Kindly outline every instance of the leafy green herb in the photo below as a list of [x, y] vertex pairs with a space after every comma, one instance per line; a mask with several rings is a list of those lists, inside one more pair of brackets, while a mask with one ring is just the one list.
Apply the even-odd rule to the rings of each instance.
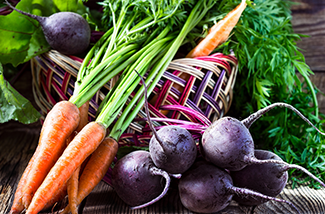
[[0, 123], [6, 122], [10, 120], [15, 120], [26, 124], [36, 122], [41, 116], [39, 112], [35, 110], [31, 103], [16, 91], [5, 79], [3, 73], [3, 68], [0, 62]]

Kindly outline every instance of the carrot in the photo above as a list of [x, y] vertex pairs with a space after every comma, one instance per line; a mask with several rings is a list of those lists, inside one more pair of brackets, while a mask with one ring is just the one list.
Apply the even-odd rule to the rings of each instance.
[[54, 197], [50, 198], [52, 199], [48, 201], [45, 205], [43, 209], [44, 210], [53, 209], [53, 205], [54, 207], [56, 203], [64, 199], [64, 198], [67, 194], [67, 183], [65, 183], [65, 185], [64, 183], [62, 187], [54, 196]]
[[85, 125], [88, 124], [89, 120], [88, 116], [89, 108], [89, 101], [85, 102], [79, 109], [80, 115], [80, 121], [78, 126], [76, 130], [78, 132], [80, 132]]
[[23, 206], [22, 198], [23, 194], [22, 193], [23, 186], [25, 183], [30, 170], [36, 156], [37, 156], [39, 146], [38, 148], [37, 146], [36, 150], [33, 155], [23, 173], [20, 179], [15, 192], [13, 204], [12, 205], [9, 214], [18, 214], [22, 212], [25, 208], [24, 204]]
[[72, 214], [78, 214], [77, 206], [78, 204], [77, 200], [78, 188], [79, 179], [80, 165], [74, 172], [68, 181], [67, 192], [68, 190], [68, 199], [69, 203], [68, 207], [70, 208]]
[[42, 127], [38, 145], [39, 151], [36, 155], [25, 182], [22, 190], [23, 194], [22, 201], [25, 207], [28, 207], [30, 203], [35, 192], [41, 184], [45, 177], [57, 160], [63, 151], [66, 145], [66, 140], [76, 128], [78, 125], [80, 120], [79, 115], [79, 111], [77, 106], [68, 101], [61, 101], [56, 104], [51, 110], [46, 117], [44, 123]]
[[52, 198], [55, 193], [61, 189], [63, 184], [66, 183], [73, 173], [82, 163], [86, 158], [96, 150], [105, 137], [106, 133], [106, 128], [102, 124], [95, 122], [90, 122], [78, 133], [64, 151], [63, 153], [49, 172], [44, 180], [40, 186], [35, 193], [29, 206], [25, 214], [32, 214], [37, 213], [43, 209], [46, 203]]
[[188, 58], [192, 58], [202, 56], [207, 56], [218, 46], [227, 40], [233, 28], [234, 28], [238, 21], [242, 13], [246, 7], [246, 0], [242, 0], [242, 2], [234, 9], [230, 12], [220, 21], [211, 28], [210, 29], [208, 35], [193, 49], [188, 53], [186, 57]]
[[[78, 189], [77, 204], [80, 204], [90, 193], [97, 185], [103, 178], [105, 174], [108, 170], [113, 160], [116, 155], [118, 148], [118, 143], [112, 138], [108, 137], [104, 139], [104, 140], [91, 156], [80, 177]], [[71, 207], [67, 206], [60, 214], [65, 214], [69, 213]]]
[[[78, 167], [70, 178], [67, 183], [67, 189], [68, 195], [69, 205], [71, 209], [71, 213], [73, 214], [77, 214], [78, 213], [77, 209], [77, 205], [78, 183], [79, 177], [80, 167]], [[84, 126], [88, 123], [88, 115], [89, 105], [89, 101], [88, 101], [82, 105], [79, 109], [80, 113], [80, 121], [79, 125], [76, 130], [76, 132], [80, 132]], [[73, 134], [70, 138], [69, 144], [75, 135]]]

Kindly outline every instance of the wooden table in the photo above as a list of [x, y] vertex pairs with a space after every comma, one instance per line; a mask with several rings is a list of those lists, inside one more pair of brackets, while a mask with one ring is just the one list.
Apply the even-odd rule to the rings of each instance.
[[[18, 181], [23, 172], [37, 145], [41, 126], [39, 122], [29, 125], [25, 125], [15, 122], [10, 122], [0, 125], [0, 214], [8, 213]], [[325, 57], [324, 53], [325, 47], [324, 21], [325, 15], [325, 2], [322, 0], [294, 0], [303, 4], [293, 7], [293, 25], [296, 32], [303, 34], [311, 35], [311, 38], [305, 38], [297, 44], [304, 50], [306, 61], [315, 73], [311, 78], [313, 82], [321, 91], [325, 92]], [[104, 182], [101, 182], [86, 199], [80, 207], [80, 213], [86, 214], [103, 213], [192, 213], [182, 206], [177, 193], [176, 183], [173, 182], [167, 196], [155, 204], [146, 208], [138, 210], [130, 210], [126, 204], [120, 200], [112, 188]], [[303, 186], [293, 189], [288, 186], [278, 197], [290, 201], [299, 209], [302, 214], [308, 213], [312, 214], [325, 213], [325, 189], [316, 190]], [[269, 202], [256, 207], [247, 207], [239, 206], [233, 201], [228, 208], [217, 213], [237, 214], [246, 213], [256, 214], [273, 213], [296, 213], [289, 205], [283, 203]], [[16, 83], [14, 87], [30, 100], [33, 100], [31, 90], [28, 86]], [[325, 100], [324, 96], [318, 96], [321, 112], [325, 114]], [[66, 203], [65, 201], [55, 207], [58, 209], [64, 207]], [[29, 74], [27, 73], [20, 78], [30, 78]], [[50, 211], [44, 213], [53, 213]]]

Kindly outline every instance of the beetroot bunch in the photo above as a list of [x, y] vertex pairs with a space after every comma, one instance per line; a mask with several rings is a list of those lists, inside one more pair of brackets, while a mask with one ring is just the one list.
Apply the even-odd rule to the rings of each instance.
[[[119, 196], [134, 209], [142, 208], [158, 201], [167, 193], [171, 181], [170, 176], [179, 178], [178, 187], [181, 203], [189, 210], [199, 213], [208, 213], [217, 212], [228, 206], [232, 199], [243, 205], [258, 205], [271, 200], [289, 204], [299, 213], [296, 207], [290, 202], [277, 198], [287, 183], [289, 169], [297, 169], [302, 171], [325, 187], [323, 182], [301, 166], [286, 163], [271, 151], [255, 150], [254, 142], [249, 131], [251, 124], [274, 107], [285, 107], [291, 109], [320, 133], [325, 135], [319, 130], [295, 108], [285, 103], [275, 103], [258, 111], [241, 121], [231, 117], [224, 117], [217, 120], [202, 131], [203, 135], [200, 141], [199, 151], [191, 134], [184, 126], [170, 125], [165, 126], [156, 131], [152, 124], [146, 99], [145, 106], [148, 122], [153, 134], [149, 144], [149, 151], [136, 151], [130, 153], [118, 161], [112, 172], [112, 183]], [[142, 80], [146, 90], [145, 82]], [[141, 157], [137, 155], [141, 153]]]

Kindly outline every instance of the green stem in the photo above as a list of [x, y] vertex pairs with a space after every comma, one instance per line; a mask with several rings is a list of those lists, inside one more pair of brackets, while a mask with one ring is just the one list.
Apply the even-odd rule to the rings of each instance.
[[92, 98], [102, 86], [106, 84], [109, 80], [125, 69], [128, 65], [134, 61], [136, 57], [136, 54], [134, 54], [135, 50], [133, 50], [128, 53], [125, 54], [118, 59], [107, 68], [106, 68], [101, 72], [106, 74], [107, 75], [101, 75], [106, 77], [102, 78], [103, 79], [96, 78], [96, 81], [92, 81], [81, 91], [76, 95], [71, 96], [69, 100], [69, 101], [73, 103], [78, 107], [79, 107], [84, 103]]
[[106, 59], [99, 64], [92, 70], [91, 75], [89, 75], [85, 78], [80, 86], [80, 91], [83, 90], [84, 90], [84, 88], [92, 82], [102, 78], [106, 75], [107, 75], [108, 70], [107, 72], [103, 72], [104, 68], [105, 68], [111, 65], [116, 60], [122, 57], [123, 57], [124, 54], [128, 53], [133, 50], [137, 50], [138, 49], [138, 45], [137, 44], [133, 44], [127, 45], [126, 43], [125, 47], [123, 47], [119, 50], [117, 49], [113, 51], [111, 56]]
[[80, 67], [77, 75], [77, 79], [75, 85], [74, 94], [78, 94], [79, 92], [79, 86], [81, 85], [83, 78], [89, 73], [86, 73], [88, 67], [89, 62], [93, 63], [91, 59], [95, 53], [98, 48], [101, 47], [103, 42], [105, 42], [112, 32], [113, 29], [112, 28], [106, 32], [96, 43], [87, 54], [84, 59]]
[[[117, 36], [120, 28], [124, 19], [126, 12], [126, 7], [124, 6], [122, 6], [120, 13], [119, 18], [117, 23], [115, 23], [115, 17], [113, 22], [114, 28], [112, 35], [112, 37], [108, 46], [106, 50], [106, 52], [104, 56], [104, 60], [109, 55], [113, 48], [113, 46], [117, 40]], [[114, 15], [113, 9], [112, 12]]]
[[[175, 55], [186, 36], [197, 24], [205, 15], [210, 8], [214, 5], [214, 1], [208, 1], [208, 3], [204, 1], [199, 1], [192, 10], [186, 22], [182, 28], [181, 31], [177, 37], [173, 42], [171, 46], [167, 52], [159, 62], [154, 67], [150, 72], [147, 78], [146, 83], [147, 85], [153, 78], [154, 80], [148, 88], [148, 95], [150, 94], [160, 79]], [[144, 97], [142, 97], [137, 106], [133, 110], [132, 109], [137, 101], [144, 91], [143, 85], [138, 91], [129, 104], [125, 109], [115, 125], [109, 135], [115, 139], [119, 139], [121, 135], [127, 128], [142, 107], [144, 103]], [[130, 113], [131, 110], [133, 111]]]
[[316, 118], [320, 117], [319, 116], [319, 109], [317, 97], [315, 92], [313, 84], [307, 75], [301, 72], [301, 73], [304, 78], [306, 82], [306, 83], [310, 89], [312, 96], [314, 105], [314, 109]]
[[[150, 45], [137, 60], [133, 65], [128, 68], [126, 73], [122, 80], [114, 91], [114, 92], [98, 116], [96, 120], [97, 121], [107, 126], [111, 125], [106, 122], [111, 118], [111, 116], [116, 110], [118, 108], [125, 103], [127, 99], [137, 86], [139, 85], [140, 79], [133, 70], [137, 70], [140, 73], [145, 73], [149, 67], [152, 61], [164, 48], [166, 43], [167, 45], [171, 38], [172, 37], [168, 37], [158, 40], [157, 42]], [[120, 99], [125, 96], [125, 99]], [[125, 100], [124, 102], [121, 100]]]

